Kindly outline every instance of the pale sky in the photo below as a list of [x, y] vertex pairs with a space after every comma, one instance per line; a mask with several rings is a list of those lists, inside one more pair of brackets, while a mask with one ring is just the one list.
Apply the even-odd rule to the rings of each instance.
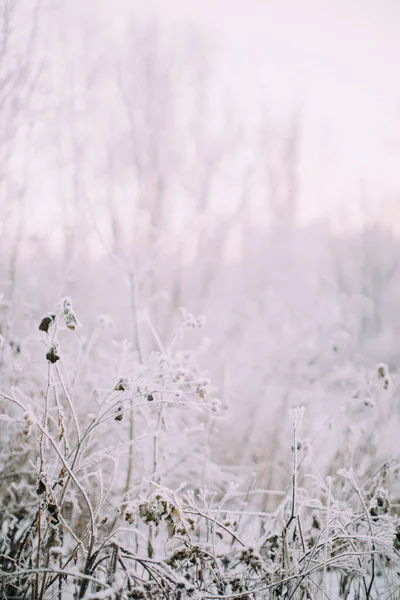
[[94, 31], [98, 33], [107, 52], [107, 37], [123, 45], [127, 27], [136, 17], [139, 22], [144, 16], [156, 17], [161, 25], [188, 25], [201, 30], [203, 37], [210, 47], [209, 54], [217, 85], [240, 113], [245, 123], [255, 130], [265, 110], [265, 121], [279, 129], [281, 121], [290, 118], [294, 110], [300, 113], [304, 132], [303, 152], [301, 159], [302, 189], [302, 222], [327, 216], [338, 224], [365, 220], [365, 209], [360, 209], [361, 195], [368, 201], [369, 213], [393, 221], [394, 209], [400, 224], [400, 102], [400, 0], [112, 0], [73, 0], [67, 7], [70, 19], [68, 28], [61, 18], [60, 26], [68, 42], [74, 37], [70, 27], [81, 23], [80, 16], [84, 15]]
[[[274, 116], [298, 106], [303, 110], [308, 139], [302, 167], [305, 176], [306, 212], [310, 217], [323, 215], [326, 209], [348, 202], [343, 196], [354, 194], [365, 184], [371, 195], [382, 196], [400, 188], [399, 162], [400, 149], [400, 2], [396, 0], [155, 0], [124, 2], [113, 3], [116, 26], [124, 24], [123, 4], [139, 14], [153, 14], [162, 22], [199, 24], [216, 47], [219, 58], [215, 66], [219, 77], [230, 91], [230, 95], [250, 121], [254, 113], [254, 105], [264, 100], [269, 114]], [[326, 190], [326, 183], [332, 176], [335, 181], [330, 190]], [[103, 0], [104, 7], [110, 6], [107, 0]]]

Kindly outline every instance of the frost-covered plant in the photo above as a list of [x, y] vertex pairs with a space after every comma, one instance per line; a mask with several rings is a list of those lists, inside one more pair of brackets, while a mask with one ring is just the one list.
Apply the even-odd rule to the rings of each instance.
[[[382, 590], [395, 591], [394, 575], [399, 567], [399, 527], [395, 482], [399, 468], [398, 456], [389, 457], [374, 473], [354, 469], [359, 441], [349, 448], [350, 463], [324, 477], [313, 459], [313, 440], [302, 435], [309, 422], [299, 407], [292, 411], [292, 460], [287, 466], [284, 490], [256, 489], [257, 478], [244, 488], [248, 475], [233, 476], [228, 469], [215, 464], [209, 450], [221, 414], [213, 385], [196, 363], [196, 352], [178, 348], [187, 330], [204, 326], [202, 320], [182, 310], [182, 323], [166, 343], [157, 337], [158, 349], [139, 362], [129, 341], [113, 343], [108, 336], [113, 322], [102, 315], [88, 338], [79, 338], [73, 347], [79, 321], [69, 298], [54, 311], [45, 314], [38, 324], [42, 365], [27, 373], [28, 357], [17, 379], [11, 365], [1, 393], [1, 498], [4, 509], [0, 516], [0, 591], [3, 598], [84, 598], [88, 599], [177, 598], [249, 598], [304, 599], [340, 595], [342, 599], [382, 597]], [[369, 393], [379, 402], [386, 402], [393, 386], [386, 366], [380, 363], [368, 382]], [[274, 513], [260, 510], [259, 496], [279, 498]], [[101, 385], [93, 385], [92, 365], [101, 362]]]
[[[135, 362], [130, 354], [131, 368], [112, 382], [112, 371], [109, 389], [95, 389], [85, 398], [80, 395], [88, 389], [84, 376], [80, 376], [83, 385], [79, 385], [76, 367], [74, 380], [68, 381], [63, 365], [68, 348], [63, 350], [65, 330], [75, 331], [79, 323], [70, 299], [63, 299], [59, 311], [45, 314], [38, 326], [45, 346], [42, 360], [47, 362], [46, 383], [35, 393], [28, 395], [23, 383], [1, 392], [1, 403], [5, 410], [3, 421], [9, 428], [7, 453], [2, 453], [2, 471], [8, 484], [2, 498], [7, 507], [1, 518], [1, 564], [5, 592], [9, 597], [27, 594], [43, 599], [56, 583], [61, 587], [69, 572], [80, 590], [77, 596], [84, 597], [88, 584], [97, 568], [96, 556], [112, 546], [123, 521], [123, 507], [138, 495], [145, 482], [151, 480], [173, 483], [179, 476], [181, 464], [185, 464], [186, 474], [193, 468], [192, 481], [200, 480], [210, 458], [204, 449], [210, 421], [215, 409], [210, 382], [196, 366], [194, 353], [176, 350], [174, 345], [178, 338], [174, 335], [165, 349], [151, 353], [146, 363]], [[126, 449], [135, 446], [134, 463], [127, 463]], [[124, 416], [134, 415], [134, 430], [126, 426]], [[129, 467], [134, 472], [128, 480], [124, 474]], [[129, 345], [124, 345], [125, 362], [130, 350]], [[82, 414], [82, 402], [88, 407]], [[85, 357], [78, 353], [81, 362]]]

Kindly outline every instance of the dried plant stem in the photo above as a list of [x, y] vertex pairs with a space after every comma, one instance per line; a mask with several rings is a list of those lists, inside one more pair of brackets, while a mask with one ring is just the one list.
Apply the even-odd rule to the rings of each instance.
[[297, 472], [298, 468], [297, 461], [297, 426], [295, 422], [293, 424], [293, 445], [292, 454], [293, 458], [292, 475], [292, 490], [291, 507], [291, 511], [290, 516], [285, 526], [286, 531], [296, 516], [296, 505], [297, 483]]
[[56, 363], [56, 369], [57, 373], [62, 389], [73, 419], [76, 432], [78, 446], [81, 441], [81, 437], [79, 424], [75, 409], [72, 401], [68, 392], [67, 386], [66, 386], [59, 367]]
[[[44, 400], [44, 404], [43, 427], [42, 426], [39, 442], [39, 453], [40, 461], [38, 477], [40, 481], [43, 477], [44, 457], [44, 451], [43, 453], [45, 431], [47, 427], [48, 413], [48, 408], [49, 393], [51, 382], [51, 366], [49, 361], [48, 365], [47, 384]], [[36, 569], [40, 569], [40, 560], [42, 548], [42, 541], [41, 520], [42, 516], [41, 507], [39, 504], [37, 515], [37, 546], [36, 565]], [[39, 596], [39, 584], [40, 586], [39, 572], [37, 572], [35, 579], [35, 589], [34, 596], [35, 600], [38, 600]]]
[[[141, 344], [138, 316], [138, 299], [137, 284], [134, 270], [132, 268], [128, 274], [130, 290], [131, 311], [133, 323], [135, 345], [138, 357], [139, 363], [143, 365], [143, 354]], [[125, 494], [129, 491], [132, 482], [134, 455], [134, 446], [132, 443], [129, 447], [127, 474], [125, 486]], [[134, 423], [133, 399], [130, 400], [131, 408], [129, 419], [129, 439], [131, 442], [134, 438], [134, 429], [135, 421]]]

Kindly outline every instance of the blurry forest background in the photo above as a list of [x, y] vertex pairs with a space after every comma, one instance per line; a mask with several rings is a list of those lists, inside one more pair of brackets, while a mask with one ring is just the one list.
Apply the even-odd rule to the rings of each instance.
[[[0, 1], [0, 278], [3, 337], [14, 343], [3, 346], [2, 378], [23, 360], [40, 361], [32, 347], [40, 317], [64, 296], [71, 297], [85, 330], [80, 342], [83, 348], [99, 314], [107, 313], [115, 322], [111, 340], [131, 339], [146, 357], [156, 348], [154, 332], [165, 341], [179, 322], [179, 306], [206, 317], [207, 327], [200, 344], [200, 359], [211, 378], [223, 408], [212, 444], [213, 457], [233, 477], [249, 464], [265, 488], [287, 488], [290, 430], [289, 407], [305, 405], [307, 430], [316, 450], [313, 459], [323, 474], [338, 468], [344, 454], [355, 451], [361, 475], [395, 450], [400, 413], [395, 389], [374, 408], [371, 389], [377, 363], [386, 363], [395, 383], [399, 366], [400, 302], [400, 246], [399, 233], [400, 196], [375, 174], [373, 193], [366, 173], [356, 172], [348, 187], [335, 186], [335, 156], [326, 177], [321, 164], [330, 144], [321, 128], [318, 147], [310, 148], [307, 114], [300, 97], [286, 103], [279, 115], [266, 96], [254, 98], [243, 113], [233, 93], [221, 84], [218, 41], [194, 21], [186, 23], [153, 18], [131, 5], [69, 1]], [[89, 385], [110, 385], [118, 368], [96, 359], [86, 377]], [[334, 193], [343, 194], [338, 210], [324, 211]], [[307, 185], [314, 190], [314, 218], [308, 217]], [[323, 425], [331, 413], [339, 414], [335, 427]], [[79, 410], [85, 412], [86, 400], [83, 396]]]

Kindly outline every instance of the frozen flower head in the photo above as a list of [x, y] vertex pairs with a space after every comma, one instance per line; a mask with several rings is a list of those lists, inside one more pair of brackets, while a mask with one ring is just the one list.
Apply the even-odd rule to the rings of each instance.
[[383, 363], [380, 363], [377, 367], [377, 372], [376, 370], [377, 377], [380, 382], [385, 390], [389, 390], [391, 388], [392, 384], [391, 378], [390, 378], [389, 374], [389, 370], [387, 365]]
[[205, 317], [201, 315], [196, 317], [184, 307], [180, 307], [182, 321], [183, 327], [188, 328], [203, 328], [205, 325]]
[[23, 416], [23, 421], [22, 432], [24, 436], [28, 436], [31, 434], [33, 426], [35, 423], [35, 417], [28, 411], [26, 411]]
[[389, 370], [387, 365], [383, 363], [380, 363], [377, 367], [377, 372], [378, 378], [382, 379], [388, 376], [389, 374]]
[[381, 487], [378, 487], [373, 496], [370, 500], [368, 508], [369, 508], [370, 515], [374, 518], [385, 515], [389, 512], [390, 504], [390, 500], [388, 491]]
[[366, 406], [370, 408], [374, 408], [376, 405], [375, 401], [374, 400], [371, 396], [365, 396], [363, 400], [365, 406]]
[[114, 388], [114, 391], [126, 391], [129, 387], [129, 381], [127, 377], [120, 377], [116, 384]]
[[62, 547], [54, 546], [50, 548], [50, 560], [54, 561], [52, 562], [57, 562], [62, 559], [63, 553], [64, 551]]
[[78, 326], [80, 325], [72, 305], [71, 299], [67, 297], [62, 300], [62, 304], [63, 316], [64, 322], [68, 329], [75, 331]]
[[210, 403], [211, 408], [212, 412], [216, 414], [220, 412], [221, 408], [221, 401], [217, 398], [213, 398]]
[[137, 509], [136, 505], [132, 503], [129, 503], [126, 508], [125, 511], [125, 516], [124, 514], [125, 519], [129, 524], [133, 524], [134, 523]]
[[48, 333], [50, 327], [54, 322], [56, 318], [56, 314], [46, 313], [42, 318], [39, 325], [39, 330]]
[[202, 400], [208, 396], [210, 389], [210, 380], [207, 378], [203, 378], [199, 380], [194, 382], [195, 386], [195, 391], [199, 396]]
[[46, 358], [49, 362], [53, 364], [60, 360], [60, 355], [59, 348], [57, 343], [53, 343], [49, 348], [46, 354]]

